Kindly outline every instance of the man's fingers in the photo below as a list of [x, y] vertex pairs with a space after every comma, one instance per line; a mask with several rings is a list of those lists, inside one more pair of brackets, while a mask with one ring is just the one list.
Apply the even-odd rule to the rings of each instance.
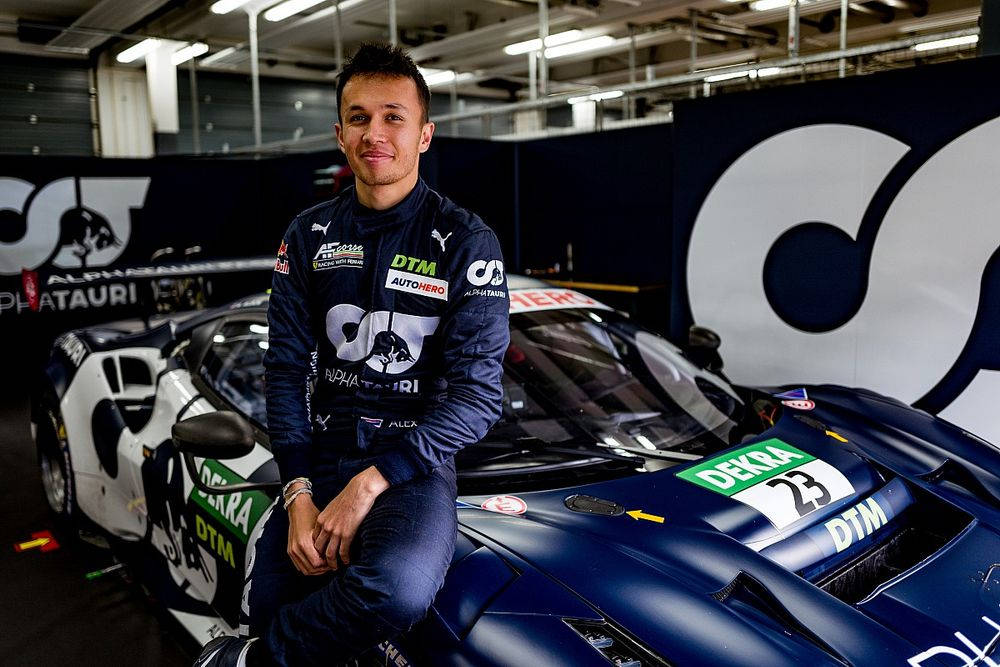
[[346, 565], [348, 565], [350, 561], [349, 552], [351, 544], [353, 540], [353, 533], [341, 539], [339, 547], [339, 552], [340, 560]]
[[336, 555], [340, 541], [336, 536], [332, 536], [325, 550], [325, 557], [327, 565], [334, 570], [336, 570], [338, 566]]

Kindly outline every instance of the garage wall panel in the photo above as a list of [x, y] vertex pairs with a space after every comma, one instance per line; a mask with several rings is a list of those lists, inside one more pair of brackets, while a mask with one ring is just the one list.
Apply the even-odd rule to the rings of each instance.
[[94, 151], [90, 95], [90, 68], [88, 63], [61, 59], [57, 60], [0, 55], [0, 71], [4, 72], [0, 80], [0, 153], [63, 155], [92, 155]]
[[1000, 77], [1000, 58], [992, 57], [677, 103], [675, 109], [674, 248], [673, 337], [680, 339], [692, 320], [720, 331], [728, 373], [735, 381], [761, 383], [826, 382], [869, 387], [946, 417], [1000, 444], [1000, 416], [982, 409], [982, 393], [995, 385], [1000, 367], [1000, 201], [1000, 89], [988, 83]]

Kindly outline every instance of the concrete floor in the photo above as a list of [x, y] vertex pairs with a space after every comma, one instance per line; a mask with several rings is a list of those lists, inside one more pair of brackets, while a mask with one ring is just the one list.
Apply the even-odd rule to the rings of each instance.
[[[110, 553], [73, 539], [55, 524], [44, 497], [30, 431], [27, 396], [0, 397], [0, 581], [0, 665], [71, 665], [75, 667], [117, 665], [140, 667], [192, 665], [194, 647], [188, 645], [189, 639], [143, 595], [141, 588], [116, 572], [88, 582], [84, 574], [113, 564]], [[30, 540], [32, 533], [50, 529], [61, 547], [47, 553], [35, 549], [17, 553], [14, 544]]]

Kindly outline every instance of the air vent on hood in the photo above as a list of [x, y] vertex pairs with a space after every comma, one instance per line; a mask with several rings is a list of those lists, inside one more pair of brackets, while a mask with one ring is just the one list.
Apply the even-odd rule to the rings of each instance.
[[968, 527], [972, 520], [971, 516], [951, 505], [915, 487], [908, 487], [915, 501], [899, 518], [898, 527], [886, 538], [854, 558], [821, 575], [814, 583], [844, 602], [856, 604], [871, 596], [879, 587], [914, 567], [941, 549]]

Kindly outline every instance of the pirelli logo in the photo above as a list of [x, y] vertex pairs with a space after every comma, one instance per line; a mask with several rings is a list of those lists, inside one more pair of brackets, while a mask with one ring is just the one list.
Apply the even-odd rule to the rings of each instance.
[[443, 300], [448, 300], [448, 281], [426, 277], [413, 273], [405, 272], [394, 269], [388, 269], [385, 287], [387, 288]]

